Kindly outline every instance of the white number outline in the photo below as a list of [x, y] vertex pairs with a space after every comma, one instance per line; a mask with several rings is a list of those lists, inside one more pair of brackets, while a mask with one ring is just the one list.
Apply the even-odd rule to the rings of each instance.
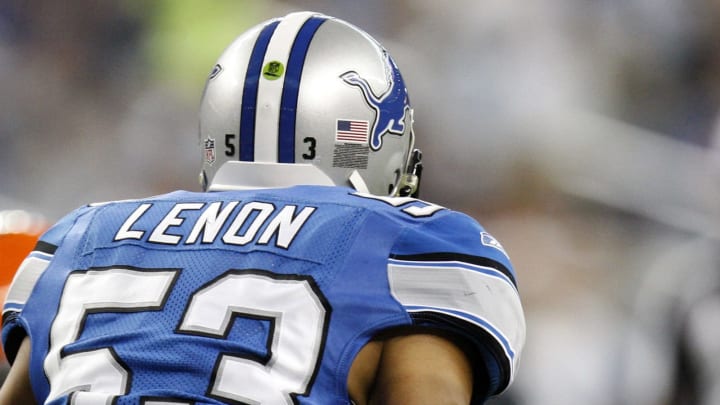
[[[405, 206], [406, 207], [401, 209], [402, 212], [416, 218], [429, 217], [433, 215], [437, 212], [446, 209], [445, 207], [418, 199], [411, 197], [399, 197], [381, 196], [359, 192], [355, 192], [350, 194], [352, 195], [363, 198], [371, 199], [383, 202], [397, 208]], [[415, 203], [419, 204], [421, 205], [415, 205]]]
[[[228, 335], [236, 317], [265, 320], [271, 323], [269, 336], [266, 342], [266, 358], [229, 353], [219, 353], [216, 359], [211, 380], [206, 395], [210, 397], [235, 404], [279, 403], [282, 396], [282, 401], [289, 404], [297, 403], [296, 397], [308, 395], [319, 370], [320, 360], [326, 341], [331, 311], [329, 304], [311, 276], [280, 274], [258, 269], [230, 270], [196, 290], [189, 299], [181, 322], [174, 332], [186, 334], [225, 339]], [[189, 319], [193, 317], [193, 307], [197, 305], [199, 295], [221, 288], [221, 284], [228, 284], [233, 280], [251, 286], [246, 288], [268, 292], [271, 287], [276, 291], [285, 284], [301, 295], [303, 291], [309, 294], [305, 297], [295, 297], [294, 306], [279, 313], [268, 309], [273, 304], [256, 305], [246, 299], [252, 295], [236, 294], [236, 305], [227, 307], [222, 321], [211, 327], [206, 316], [197, 316], [194, 323]], [[300, 378], [280, 372], [274, 373], [280, 357], [285, 353], [298, 355], [306, 350], [296, 350], [298, 344], [310, 343], [312, 347], [306, 348], [311, 355], [298, 363], [305, 370], [297, 370]], [[284, 323], [294, 321], [294, 330], [313, 331], [313, 335], [293, 339], [294, 345], [288, 347], [287, 340], [283, 341]], [[232, 379], [245, 381], [245, 385], [261, 392], [248, 396], [221, 388], [234, 385]], [[292, 388], [280, 389], [280, 395], [273, 395], [272, 391], [267, 389], [269, 384], [277, 387], [279, 381], [285, 384], [297, 384]], [[309, 305], [300, 305], [297, 298], [313, 300]], [[262, 396], [266, 402], [253, 400]], [[223, 384], [224, 376], [232, 381]], [[314, 326], [306, 327], [314, 321]], [[280, 307], [285, 305], [279, 300]], [[226, 376], [234, 372], [235, 376]], [[254, 286], [253, 281], [260, 284]], [[220, 294], [227, 298], [228, 294]], [[284, 289], [287, 294], [292, 292]]]
[[[76, 341], [83, 331], [87, 317], [95, 313], [157, 311], [162, 310], [173, 290], [182, 270], [176, 269], [146, 269], [128, 266], [114, 266], [76, 271], [69, 275], [62, 292], [58, 309], [51, 326], [48, 354], [44, 362], [45, 371], [51, 388], [47, 401], [68, 394], [72, 405], [114, 403], [116, 398], [131, 391], [133, 373], [116, 353], [112, 346], [66, 354], [66, 347]], [[299, 315], [303, 323], [308, 321], [306, 312], [308, 303], [316, 308], [310, 315], [316, 316], [314, 329], [301, 329], [309, 332], [312, 350], [302, 363], [298, 374], [284, 375], [283, 383], [296, 383], [289, 389], [272, 384], [287, 404], [297, 403], [296, 397], [309, 394], [318, 372], [326, 341], [331, 312], [331, 306], [311, 276], [282, 274], [256, 269], [233, 270], [229, 270], [192, 292], [187, 300], [187, 305], [173, 333], [225, 339], [237, 317], [258, 319], [257, 313], [263, 309], [252, 305], [253, 298], [249, 298], [250, 305], [243, 307], [230, 305], [231, 298], [235, 298], [235, 303], [243, 303], [243, 297], [221, 295], [213, 297], [225, 300], [226, 315], [230, 316], [221, 329], [212, 328], [204, 330], [191, 322], [193, 311], [202, 308], [202, 302], [197, 300], [204, 292], [212, 291], [232, 280], [253, 279], [263, 287], [284, 286], [286, 291], [294, 291], [301, 300], [302, 305], [293, 302], [294, 307], [283, 309], [281, 304], [275, 314], [267, 318], [272, 326], [268, 335], [267, 355], [265, 359], [220, 352], [216, 358], [206, 395], [234, 404], [261, 404], [241, 392], [218, 389], [219, 383], [231, 372], [253, 367], [257, 370], [264, 368], [268, 378], [277, 378], [276, 365], [284, 366], [277, 357], [288, 350], [287, 344], [277, 345], [287, 335], [281, 335], [282, 327], [277, 325]], [[93, 391], [100, 376], [83, 374], [67, 376], [68, 365], [88, 356], [117, 371], [116, 379], [111, 379], [112, 387], [105, 380], [102, 393]], [[252, 294], [268, 294], [270, 290], [253, 288]], [[239, 359], [242, 364], [233, 368], [223, 366]], [[144, 301], [135, 302], [138, 290]], [[159, 398], [143, 398], [141, 402], [148, 400], [156, 402]], [[118, 288], [118, 276], [123, 280], [122, 288]], [[155, 283], [147, 284], [150, 277], [156, 277]], [[308, 342], [308, 336], [298, 339], [304, 342]], [[92, 298], [87, 302], [88, 292]]]
[[[107, 402], [116, 395], [122, 395], [128, 392], [132, 384], [131, 373], [111, 346], [67, 354], [66, 347], [76, 341], [82, 332], [88, 315], [100, 312], [132, 312], [157, 310], [163, 307], [178, 275], [177, 270], [159, 269], [139, 271], [136, 267], [115, 266], [104, 268], [96, 268], [71, 273], [66, 280], [59, 305], [50, 329], [48, 353], [43, 364], [51, 388], [46, 402], [69, 393], [72, 403], [77, 405]], [[87, 368], [79, 367], [75, 364], [78, 360], [95, 362], [106, 371], [101, 379], [100, 374], [88, 375]], [[141, 280], [142, 290], [132, 290], [117, 288], [118, 285], [133, 284]], [[102, 386], [103, 393], [92, 392], [92, 388]], [[114, 376], [106, 377], [114, 372]]]

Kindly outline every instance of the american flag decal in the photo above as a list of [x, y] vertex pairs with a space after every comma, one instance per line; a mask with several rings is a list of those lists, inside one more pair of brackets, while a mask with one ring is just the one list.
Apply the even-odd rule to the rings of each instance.
[[366, 144], [368, 141], [368, 136], [369, 122], [361, 120], [348, 120], [338, 119], [336, 125], [336, 142], [361, 143]]

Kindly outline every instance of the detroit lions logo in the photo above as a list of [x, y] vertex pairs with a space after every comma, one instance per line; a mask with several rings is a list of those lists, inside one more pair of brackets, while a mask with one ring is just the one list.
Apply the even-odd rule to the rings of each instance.
[[400, 136], [405, 132], [406, 125], [412, 125], [412, 113], [409, 103], [408, 93], [398, 68], [387, 52], [383, 50], [383, 57], [385, 64], [385, 71], [388, 88], [379, 96], [374, 93], [368, 82], [355, 71], [348, 71], [340, 76], [345, 82], [360, 89], [368, 105], [375, 111], [375, 115], [370, 136], [369, 146], [374, 151], [378, 151], [382, 146], [383, 136], [388, 133]]

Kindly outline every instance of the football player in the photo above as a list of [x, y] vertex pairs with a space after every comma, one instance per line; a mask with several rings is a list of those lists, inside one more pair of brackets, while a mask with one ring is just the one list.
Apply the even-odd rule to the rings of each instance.
[[298, 12], [262, 23], [234, 40], [220, 57], [209, 75], [201, 104], [199, 135], [202, 193], [178, 191], [145, 199], [85, 205], [48, 230], [18, 271], [4, 307], [2, 340], [13, 367], [0, 395], [0, 403], [91, 404], [440, 404], [477, 404], [504, 391], [513, 380], [525, 339], [525, 323], [513, 268], [503, 246], [470, 217], [416, 198], [421, 172], [420, 153], [414, 149], [412, 109], [400, 71], [386, 50], [368, 34], [342, 20], [311, 12]]

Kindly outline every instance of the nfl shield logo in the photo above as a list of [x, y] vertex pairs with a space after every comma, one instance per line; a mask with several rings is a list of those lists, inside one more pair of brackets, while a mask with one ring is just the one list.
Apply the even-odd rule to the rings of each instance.
[[209, 137], [204, 140], [204, 144], [205, 160], [207, 164], [211, 165], [216, 161], [215, 139]]

